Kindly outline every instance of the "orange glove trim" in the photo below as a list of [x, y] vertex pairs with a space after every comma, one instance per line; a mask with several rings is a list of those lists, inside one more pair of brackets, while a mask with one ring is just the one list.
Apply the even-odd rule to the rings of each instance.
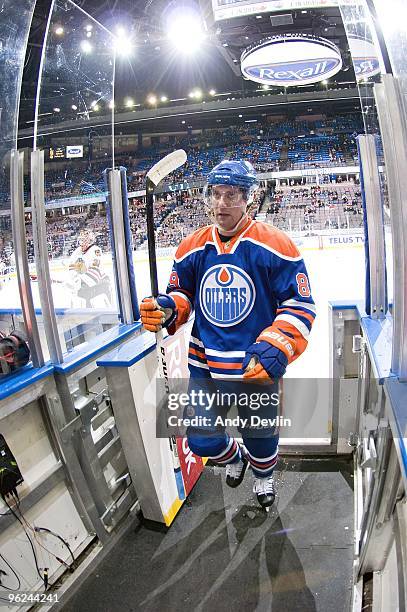
[[270, 383], [274, 381], [271, 379], [263, 367], [260, 363], [257, 363], [254, 368], [249, 369], [251, 370], [246, 370], [243, 375], [244, 380], [245, 379], [255, 379], [263, 381], [266, 381]]

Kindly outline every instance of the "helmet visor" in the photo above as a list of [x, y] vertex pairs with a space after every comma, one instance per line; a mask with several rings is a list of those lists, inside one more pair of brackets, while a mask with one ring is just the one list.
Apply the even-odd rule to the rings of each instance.
[[252, 201], [253, 192], [254, 190], [231, 185], [206, 185], [204, 189], [203, 196], [206, 206], [212, 210], [218, 210], [222, 208], [240, 208], [244, 207]]

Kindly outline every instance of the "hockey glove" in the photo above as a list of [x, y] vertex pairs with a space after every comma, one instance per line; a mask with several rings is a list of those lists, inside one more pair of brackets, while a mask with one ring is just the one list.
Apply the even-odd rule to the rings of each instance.
[[279, 349], [268, 342], [264, 341], [260, 341], [254, 343], [248, 347], [243, 363], [243, 368], [245, 371], [243, 377], [246, 379], [276, 379], [280, 378], [284, 375], [288, 363], [288, 359], [284, 352]]
[[177, 309], [175, 301], [171, 296], [164, 294], [159, 294], [156, 298], [150, 297], [144, 298], [140, 306], [140, 315], [143, 326], [146, 330], [157, 333], [159, 331], [163, 328], [166, 328], [174, 322], [177, 316]]

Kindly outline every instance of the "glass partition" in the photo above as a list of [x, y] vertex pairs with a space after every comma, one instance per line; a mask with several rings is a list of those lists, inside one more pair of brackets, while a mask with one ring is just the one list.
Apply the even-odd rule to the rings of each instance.
[[[62, 350], [65, 354], [118, 322], [118, 310], [113, 269], [113, 264], [106, 213], [106, 193], [102, 174], [104, 169], [114, 164], [111, 112], [114, 95], [114, 39], [110, 32], [70, 0], [62, 2], [55, 1], [49, 21], [46, 41], [44, 45], [36, 105], [35, 148], [44, 150], [46, 224], [52, 293]], [[104, 146], [95, 156], [92, 144], [96, 131], [91, 129], [93, 118], [106, 113]], [[35, 264], [32, 260], [33, 293], [39, 308], [40, 304]], [[31, 226], [27, 223], [27, 236], [31, 239]]]
[[[10, 149], [16, 149], [21, 82], [28, 36], [35, 4], [35, 0], [22, 0], [18, 3], [6, 0], [1, 5], [0, 31], [0, 185], [0, 331], [7, 334], [14, 329], [24, 329], [24, 323], [21, 310], [21, 303], [18, 289], [12, 232], [10, 189]], [[3, 369], [0, 362], [0, 374]]]
[[364, 133], [375, 135], [377, 159], [379, 169], [385, 238], [388, 303], [392, 303], [393, 290], [392, 271], [392, 248], [390, 214], [390, 210], [388, 202], [386, 170], [376, 104], [374, 96], [374, 84], [381, 82], [381, 76], [386, 70], [384, 61], [372, 15], [365, 0], [355, 0], [351, 2], [339, 2], [340, 9], [348, 41], [359, 93], [364, 129]]

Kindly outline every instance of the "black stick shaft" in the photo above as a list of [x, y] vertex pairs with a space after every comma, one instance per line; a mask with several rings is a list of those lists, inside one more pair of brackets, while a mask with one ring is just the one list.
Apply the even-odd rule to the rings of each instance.
[[154, 183], [147, 177], [146, 188], [146, 211], [147, 233], [148, 244], [149, 262], [150, 276], [152, 296], [157, 297], [159, 292], [158, 285], [157, 263], [156, 256], [155, 236], [154, 219]]

